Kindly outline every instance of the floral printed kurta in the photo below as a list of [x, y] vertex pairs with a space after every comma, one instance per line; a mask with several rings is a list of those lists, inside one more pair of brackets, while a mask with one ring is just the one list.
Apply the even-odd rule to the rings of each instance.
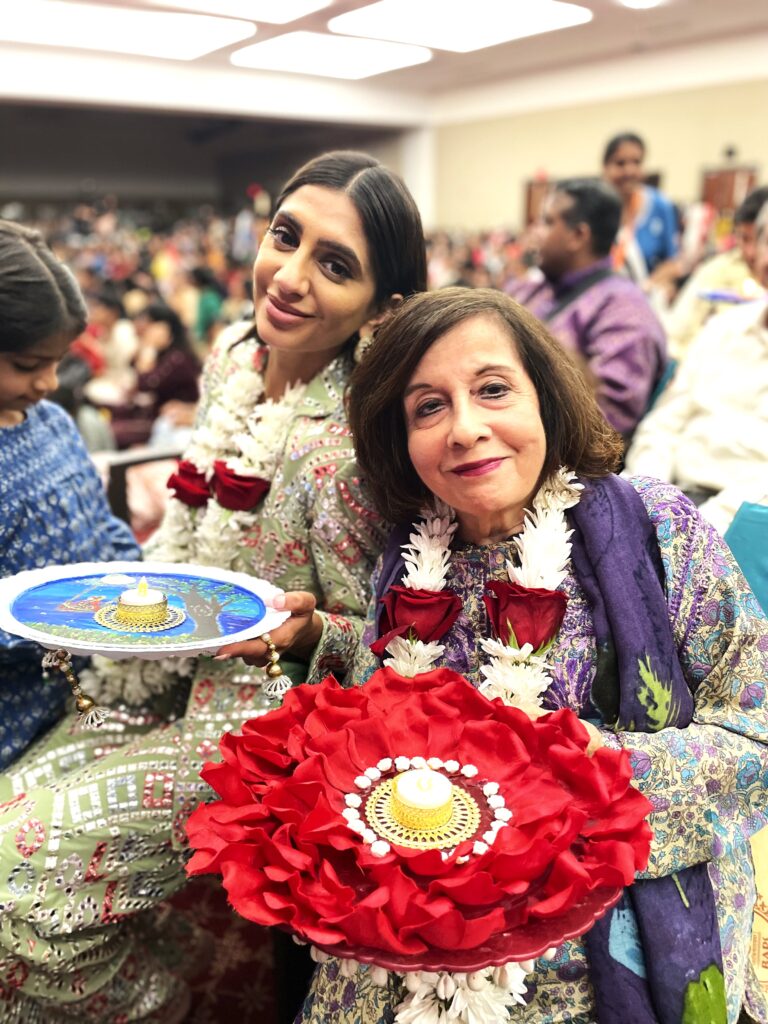
[[[167, 956], [162, 941], [153, 944], [150, 915], [138, 913], [155, 907], [184, 882], [185, 840], [183, 826], [190, 811], [209, 792], [198, 776], [204, 761], [216, 756], [219, 736], [266, 708], [258, 687], [264, 673], [241, 662], [202, 658], [180, 662], [129, 661], [106, 665], [89, 677], [84, 689], [93, 693], [98, 683], [117, 708], [105, 728], [84, 734], [66, 720], [0, 780], [0, 863], [0, 1019], [33, 1024], [56, 1024], [60, 1021], [119, 1021], [156, 1011], [164, 1024], [177, 1020], [184, 1007], [180, 986], [158, 956]], [[344, 412], [344, 392], [351, 368], [351, 358], [343, 353], [308, 385], [301, 402], [294, 409], [282, 458], [270, 490], [224, 567], [267, 578], [280, 587], [314, 592], [324, 621], [323, 635], [310, 665], [283, 659], [283, 666], [296, 681], [316, 681], [331, 670], [342, 671], [357, 642], [368, 597], [372, 567], [383, 543], [381, 524], [362, 499]], [[216, 410], [218, 397], [231, 369], [228, 333], [214, 352], [204, 378], [202, 428]], [[167, 556], [176, 539], [164, 527], [147, 554], [158, 561]], [[248, 346], [255, 361], [264, 357], [256, 341], [246, 341]]]
[[[768, 1021], [768, 1013], [751, 975], [749, 948], [755, 892], [748, 837], [768, 823], [768, 705], [765, 692], [768, 675], [768, 623], [721, 539], [674, 487], [645, 479], [633, 480], [655, 527], [665, 569], [670, 620], [684, 675], [695, 696], [695, 715], [690, 727], [650, 733], [613, 733], [603, 729], [605, 743], [628, 748], [636, 783], [655, 806], [651, 821], [655, 834], [647, 877], [661, 876], [706, 861], [715, 892], [727, 990], [729, 1024], [734, 1024], [746, 997], [757, 1021]], [[447, 583], [462, 599], [463, 612], [442, 642], [447, 648], [440, 663], [461, 672], [478, 685], [484, 656], [474, 638], [490, 631], [481, 597], [487, 580], [505, 578], [505, 559], [513, 557], [511, 541], [486, 548], [462, 548], [454, 554]], [[511, 1020], [539, 1024], [591, 1024], [597, 1019], [584, 944], [575, 939], [560, 946], [553, 962], [538, 961], [531, 981], [529, 1006], [511, 1008]], [[596, 658], [593, 622], [584, 592], [571, 571], [561, 587], [568, 595], [567, 611], [554, 649], [553, 684], [546, 696], [547, 707], [585, 711]], [[376, 989], [367, 973], [355, 982], [340, 976], [338, 961], [332, 960], [318, 969], [301, 1018], [306, 1024], [391, 1024], [402, 988]], [[375, 639], [370, 616], [352, 679], [363, 683], [379, 665], [366, 645]], [[632, 970], [644, 971], [629, 921], [624, 935], [616, 935], [616, 953]]]

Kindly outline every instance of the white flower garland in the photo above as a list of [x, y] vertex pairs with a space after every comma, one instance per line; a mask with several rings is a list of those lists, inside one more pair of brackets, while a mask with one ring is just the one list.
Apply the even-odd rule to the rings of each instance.
[[[564, 512], [578, 503], [583, 488], [570, 470], [562, 466], [540, 489], [533, 501], [533, 508], [525, 513], [523, 530], [514, 542], [521, 564], [508, 561], [506, 566], [509, 580], [524, 587], [556, 590], [565, 577], [571, 550], [571, 531], [567, 526]], [[548, 647], [535, 652], [529, 642], [518, 648], [512, 636], [508, 645], [492, 638], [481, 638], [479, 643], [491, 660], [479, 670], [485, 678], [479, 689], [488, 698], [500, 698], [505, 704], [520, 708], [533, 718], [542, 713], [542, 695], [552, 681], [546, 662]], [[450, 543], [457, 527], [446, 507], [442, 505], [414, 528], [402, 550], [407, 569], [401, 584], [411, 589], [439, 591], [444, 589], [451, 556]], [[430, 671], [444, 652], [444, 645], [396, 636], [387, 646], [384, 665], [407, 678]]]
[[[292, 418], [306, 391], [305, 384], [288, 386], [280, 400], [262, 400], [264, 395], [264, 376], [253, 365], [253, 346], [247, 344], [232, 346], [228, 354], [233, 366], [216, 401], [209, 410], [205, 423], [196, 429], [184, 457], [209, 481], [213, 475], [215, 462], [220, 460], [234, 473], [272, 481], [281, 462]], [[192, 508], [174, 496], [170, 499], [160, 538], [149, 546], [154, 560], [174, 562], [192, 562], [224, 568], [230, 568], [240, 535], [256, 523], [258, 512], [224, 509], [212, 495], [204, 508]]]
[[[253, 344], [233, 344], [227, 354], [232, 367], [204, 423], [196, 428], [184, 457], [209, 481], [213, 475], [215, 462], [221, 460], [234, 473], [272, 481], [282, 459], [292, 418], [306, 391], [305, 384], [289, 386], [280, 400], [264, 399], [264, 376], [254, 365]], [[211, 494], [204, 508], [193, 508], [175, 497], [170, 497], [163, 525], [146, 547], [153, 560], [175, 563], [188, 562], [230, 569], [238, 548], [240, 535], [253, 526], [259, 517], [257, 512], [224, 509]], [[139, 706], [154, 695], [164, 691], [180, 677], [191, 675], [195, 662], [190, 659], [134, 660], [115, 662], [97, 656], [92, 659], [92, 667], [80, 674], [93, 696], [106, 704], [120, 699], [132, 706]], [[238, 324], [226, 337], [242, 337], [248, 325]]]

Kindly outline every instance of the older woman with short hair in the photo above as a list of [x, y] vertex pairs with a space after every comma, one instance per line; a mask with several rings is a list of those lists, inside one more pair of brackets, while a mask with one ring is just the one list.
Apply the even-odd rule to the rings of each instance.
[[[379, 513], [397, 525], [374, 577], [375, 595], [351, 681], [362, 684], [381, 663], [371, 650], [397, 655], [387, 619], [387, 594], [405, 580], [404, 546], [419, 516], [452, 510], [456, 534], [444, 534], [445, 584], [463, 608], [438, 645], [422, 645], [428, 667], [458, 670], [485, 693], [538, 714], [565, 706], [580, 715], [596, 743], [628, 750], [637, 786], [652, 802], [654, 838], [649, 868], [587, 935], [562, 943], [552, 960], [537, 960], [525, 1006], [510, 1007], [508, 1020], [552, 1024], [667, 1024], [697, 1020], [736, 1023], [745, 1007], [759, 1021], [768, 1016], [748, 960], [755, 885], [747, 838], [765, 824], [768, 763], [765, 686], [768, 625], [724, 543], [676, 488], [644, 477], [627, 482], [613, 475], [621, 450], [619, 437], [606, 424], [574, 366], [536, 320], [509, 298], [495, 291], [452, 288], [411, 298], [383, 328], [352, 379], [349, 413], [360, 465]], [[404, 994], [398, 981], [378, 990], [366, 969], [350, 982], [333, 958], [319, 967], [304, 1009], [304, 1022], [389, 1023]], [[489, 654], [500, 637], [497, 601], [504, 581], [522, 578], [536, 560], [550, 567], [560, 582], [546, 592], [530, 582], [509, 587], [524, 605], [553, 592], [564, 609], [531, 649], [507, 635], [507, 662]], [[519, 687], [511, 663], [538, 679], [539, 691]]]

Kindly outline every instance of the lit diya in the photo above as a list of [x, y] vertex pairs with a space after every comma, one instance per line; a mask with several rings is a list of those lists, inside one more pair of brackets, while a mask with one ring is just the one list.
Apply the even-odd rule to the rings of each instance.
[[167, 597], [160, 589], [149, 587], [146, 578], [142, 577], [134, 588], [124, 590], [117, 601], [97, 611], [94, 616], [99, 624], [118, 631], [152, 632], [168, 629], [181, 623], [186, 616], [184, 610], [169, 606]]

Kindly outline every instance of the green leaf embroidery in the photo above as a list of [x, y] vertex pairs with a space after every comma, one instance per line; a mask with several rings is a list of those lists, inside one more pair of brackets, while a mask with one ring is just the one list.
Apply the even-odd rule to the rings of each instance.
[[641, 682], [637, 692], [637, 698], [639, 702], [646, 710], [647, 721], [651, 732], [657, 731], [666, 727], [676, 721], [679, 711], [678, 702], [673, 699], [671, 682], [666, 682], [659, 679], [652, 668], [649, 655], [646, 654], [645, 659], [638, 662], [638, 670]]
[[700, 973], [699, 980], [690, 982], [685, 989], [683, 1014], [681, 1024], [727, 1024], [727, 1008], [723, 974], [716, 965], [712, 964]]

